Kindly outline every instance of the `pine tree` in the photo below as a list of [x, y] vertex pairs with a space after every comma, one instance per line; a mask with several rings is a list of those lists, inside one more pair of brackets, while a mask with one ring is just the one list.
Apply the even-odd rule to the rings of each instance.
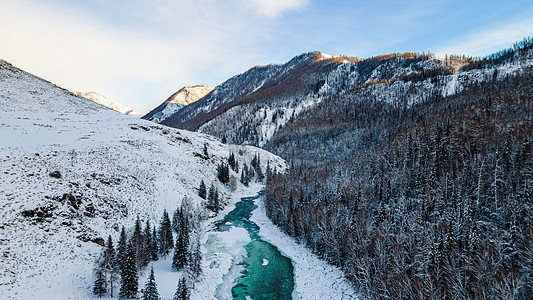
[[231, 152], [228, 158], [228, 163], [231, 168], [235, 171], [237, 171], [236, 167], [236, 163], [235, 156], [233, 152]]
[[221, 183], [225, 184], [229, 182], [229, 167], [227, 164], [223, 163], [222, 163], [217, 166], [217, 177]]
[[218, 189], [215, 188], [213, 184], [212, 184], [209, 190], [207, 208], [216, 213], [220, 210], [220, 205]]
[[267, 164], [266, 175], [267, 181], [271, 179], [273, 177], [273, 173], [271, 168], [270, 165], [270, 161], [268, 161]]
[[131, 299], [136, 297], [138, 289], [138, 279], [137, 268], [135, 260], [135, 252], [133, 244], [129, 243], [126, 251], [123, 263], [121, 267], [121, 278], [120, 297], [123, 298]]
[[189, 272], [194, 278], [198, 278], [202, 272], [201, 263], [202, 258], [200, 240], [196, 237], [194, 244], [192, 251], [191, 251], [189, 259], [189, 263], [187, 267]]
[[254, 170], [257, 176], [258, 180], [262, 180], [264, 177], [263, 173], [262, 173], [260, 157], [257, 153], [252, 160], [251, 162], [251, 166]]
[[179, 234], [176, 240], [176, 244], [172, 262], [172, 270], [177, 271], [187, 266], [189, 253], [188, 254], [189, 242], [189, 235], [188, 228], [180, 228]]
[[179, 231], [180, 213], [181, 213], [179, 209], [180, 208], [176, 209], [176, 210], [173, 215], [172, 222], [172, 230], [176, 233], [180, 232]]
[[144, 266], [145, 260], [144, 253], [145, 255], [144, 248], [144, 236], [142, 232], [142, 225], [139, 216], [137, 216], [137, 217], [134, 228], [132, 239], [136, 256], [135, 258], [136, 260], [137, 265], [140, 267]]
[[248, 186], [249, 182], [249, 179], [247, 170], [248, 168], [246, 164], [245, 163], [241, 171], [241, 178], [240, 180], [243, 185]]
[[145, 287], [143, 291], [143, 300], [159, 300], [159, 294], [157, 290], [157, 285], [155, 281], [155, 277], [154, 273], [153, 266], [152, 266], [150, 275], [146, 282]]
[[143, 249], [142, 247], [143, 254], [142, 256], [144, 260], [143, 261], [143, 266], [147, 266], [150, 261], [152, 258], [152, 253], [151, 249], [152, 245], [152, 231], [149, 223], [147, 219], [144, 234], [144, 238]]
[[220, 210], [221, 209], [219, 193], [218, 188], [215, 188], [214, 199], [213, 206], [216, 213], [218, 213]]
[[109, 274], [110, 290], [110, 296], [113, 297], [114, 286], [115, 276], [117, 269], [118, 265], [118, 261], [117, 256], [114, 249], [111, 236], [109, 235], [106, 247], [103, 253], [102, 261], [101, 266], [104, 271]]
[[150, 250], [150, 256], [153, 261], [157, 261], [158, 259], [158, 243], [158, 239], [155, 227], [155, 225], [152, 232], [152, 236]]
[[127, 234], [126, 236], [124, 225], [121, 230], [120, 237], [117, 250], [117, 268], [118, 266], [119, 270], [123, 263], [127, 248]]
[[96, 275], [96, 279], [94, 283], [93, 289], [93, 293], [98, 297], [102, 297], [106, 292], [105, 283], [105, 279], [103, 274], [101, 270], [98, 270]]
[[207, 195], [206, 188], [205, 184], [203, 180], [201, 180], [201, 181], [198, 192], [199, 197], [203, 198], [201, 199], [206, 199]]
[[188, 289], [186, 280], [183, 276], [179, 281], [178, 284], [176, 292], [175, 292], [173, 300], [189, 300], [189, 289]]
[[168, 255], [170, 249], [173, 248], [173, 240], [171, 224], [168, 214], [166, 210], [164, 210], [163, 216], [160, 225], [159, 231], [160, 245], [159, 249], [161, 254], [164, 256]]

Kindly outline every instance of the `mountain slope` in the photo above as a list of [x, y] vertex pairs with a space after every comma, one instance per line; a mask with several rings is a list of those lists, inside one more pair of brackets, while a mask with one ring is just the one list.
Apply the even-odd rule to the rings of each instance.
[[235, 76], [216, 88], [209, 96], [170, 117], [161, 123], [175, 127], [196, 130], [218, 136], [226, 136], [230, 142], [251, 144], [262, 146], [282, 127], [292, 118], [297, 116], [301, 111], [326, 99], [339, 96], [358, 86], [371, 86], [386, 82], [406, 81], [407, 76], [427, 78], [455, 73], [460, 63], [443, 61], [428, 55], [419, 55], [407, 53], [380, 56], [364, 60], [348, 57], [337, 57], [317, 52], [313, 52], [298, 56], [285, 64], [253, 68], [245, 73]]
[[74, 94], [87, 99], [111, 109], [126, 115], [137, 117], [141, 117], [141, 114], [130, 108], [118, 103], [113, 102], [104, 96], [100, 94], [93, 92], [89, 92], [85, 93], [81, 92], [74, 92]]
[[[282, 160], [258, 148], [223, 144], [211, 136], [168, 128], [143, 120], [134, 119], [103, 107], [91, 101], [82, 99], [48, 82], [18, 69], [0, 59], [0, 137], [0, 208], [2, 215], [0, 222], [0, 295], [5, 299], [90, 299], [94, 263], [101, 251], [100, 245], [109, 234], [117, 241], [120, 227], [124, 225], [130, 229], [138, 214], [142, 220], [157, 224], [164, 208], [172, 212], [186, 196], [203, 212], [205, 204], [196, 194], [200, 180], [214, 184], [221, 193], [223, 201], [229, 201], [230, 189], [216, 180], [216, 165], [226, 160], [230, 152], [239, 153], [237, 159], [248, 163], [258, 152], [264, 161], [283, 170]], [[209, 158], [202, 156], [204, 145], [208, 148]]]
[[341, 268], [364, 296], [370, 299], [531, 299], [533, 295], [533, 221], [533, 150], [531, 143], [533, 132], [533, 40], [527, 46], [481, 63], [468, 61], [458, 74], [425, 78], [408, 75], [404, 80], [358, 87], [340, 96], [326, 100], [304, 111], [276, 133], [264, 148], [287, 159], [294, 167], [286, 174], [278, 176], [267, 183], [265, 204], [268, 216], [285, 232], [301, 240], [313, 251]]
[[181, 89], [177, 92], [172, 95], [160, 105], [141, 118], [158, 123], [160, 123], [168, 118], [182, 108], [195, 102], [202, 98], [211, 92], [213, 89], [205, 86], [197, 85], [198, 86], [186, 87]]
[[235, 76], [218, 86], [208, 95], [197, 102], [181, 110], [162, 122], [162, 124], [174, 127], [192, 130], [198, 129], [202, 124], [220, 114], [239, 101], [251, 101], [251, 96], [259, 93], [259, 91], [269, 93], [277, 93], [280, 91], [275, 88], [279, 83], [284, 82], [289, 86], [300, 91], [302, 86], [308, 84], [307, 75], [313, 75], [305, 70], [312, 66], [318, 66], [315, 62], [320, 60], [322, 54], [317, 52], [313, 52], [300, 55], [283, 65], [279, 65], [257, 66], [241, 74]]

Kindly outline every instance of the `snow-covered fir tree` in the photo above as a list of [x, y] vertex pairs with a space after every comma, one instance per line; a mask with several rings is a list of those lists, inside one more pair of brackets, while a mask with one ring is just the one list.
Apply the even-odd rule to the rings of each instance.
[[97, 270], [96, 275], [96, 279], [94, 283], [93, 290], [94, 295], [95, 295], [98, 297], [102, 297], [106, 292], [106, 284], [104, 276], [102, 271], [101, 270]]
[[202, 272], [201, 263], [202, 258], [201, 249], [201, 242], [199, 238], [195, 238], [189, 256], [187, 268], [189, 273], [193, 278], [198, 279]]
[[187, 266], [188, 262], [189, 252], [189, 230], [187, 227], [186, 223], [182, 223], [185, 225], [181, 227], [176, 241], [174, 253], [172, 261], [172, 269], [177, 271]]
[[179, 280], [178, 284], [177, 289], [174, 295], [173, 300], [189, 300], [189, 291], [185, 277], [183, 277]]
[[127, 247], [127, 248], [121, 268], [121, 278], [120, 297], [122, 298], [131, 299], [136, 298], [138, 290], [138, 278], [137, 267], [135, 259], [135, 254], [134, 245], [130, 242]]
[[151, 270], [151, 271], [144, 288], [143, 293], [143, 300], [159, 300], [159, 294], [157, 288], [157, 284], [156, 284], [154, 271], [152, 265]]
[[198, 190], [198, 194], [202, 199], [206, 199], [207, 195], [206, 186], [203, 180], [201, 180], [200, 185]]
[[121, 230], [119, 241], [117, 248], [117, 268], [118, 266], [119, 270], [123, 263], [126, 254], [128, 241], [127, 242], [127, 237], [124, 226], [123, 226]]
[[151, 260], [156, 261], [159, 259], [158, 254], [159, 254], [158, 243], [159, 245], [159, 240], [157, 235], [155, 225], [152, 230], [152, 236], [150, 248], [150, 254]]
[[159, 249], [160, 253], [164, 256], [168, 255], [168, 254], [170, 250], [174, 246], [173, 244], [172, 227], [170, 219], [166, 209], [165, 209], [163, 213], [163, 216], [161, 220], [159, 231], [159, 236], [160, 242]]
[[113, 297], [114, 291], [114, 284], [118, 268], [118, 260], [117, 255], [114, 248], [111, 236], [109, 234], [108, 240], [102, 255], [101, 267], [109, 281], [110, 296]]

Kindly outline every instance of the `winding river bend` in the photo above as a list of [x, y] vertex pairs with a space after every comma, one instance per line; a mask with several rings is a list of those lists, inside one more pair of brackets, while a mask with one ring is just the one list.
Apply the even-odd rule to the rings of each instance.
[[229, 273], [225, 275], [224, 281], [217, 290], [217, 298], [224, 298], [223, 290], [231, 288], [232, 299], [292, 299], [292, 295], [294, 288], [294, 269], [291, 260], [280, 252], [277, 247], [261, 239], [258, 234], [259, 230], [259, 226], [250, 220], [253, 210], [257, 208], [254, 201], [260, 197], [258, 196], [241, 198], [241, 201], [237, 202], [235, 209], [228, 213], [217, 225], [217, 231], [223, 232], [231, 230], [233, 227], [244, 228], [248, 232], [251, 242], [245, 245], [246, 254], [240, 259], [236, 259]]

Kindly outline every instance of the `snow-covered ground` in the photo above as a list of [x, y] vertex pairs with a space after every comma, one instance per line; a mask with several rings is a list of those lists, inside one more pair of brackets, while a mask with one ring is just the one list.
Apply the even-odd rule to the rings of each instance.
[[[284, 169], [284, 162], [278, 157], [258, 148], [223, 144], [211, 136], [168, 128], [148, 121], [131, 118], [74, 95], [48, 82], [18, 69], [0, 60], [0, 257], [0, 299], [81, 299], [92, 298], [93, 268], [102, 248], [98, 245], [110, 234], [116, 243], [121, 225], [131, 229], [138, 214], [143, 222], [149, 220], [153, 225], [158, 223], [164, 208], [172, 212], [186, 196], [196, 205], [203, 206], [203, 200], [197, 196], [197, 188], [202, 179], [208, 186], [213, 182], [221, 193], [224, 201], [233, 202], [231, 187], [220, 184], [216, 179], [216, 167], [220, 162], [225, 161], [231, 151], [235, 152], [240, 164], [249, 163], [255, 154], [259, 153], [264, 164], [268, 161], [279, 170]], [[160, 276], [156, 279], [164, 286], [168, 276]], [[204, 144], [208, 147], [209, 158], [202, 156]], [[239, 176], [231, 171], [233, 177]], [[242, 186], [237, 182], [235, 188]]]

